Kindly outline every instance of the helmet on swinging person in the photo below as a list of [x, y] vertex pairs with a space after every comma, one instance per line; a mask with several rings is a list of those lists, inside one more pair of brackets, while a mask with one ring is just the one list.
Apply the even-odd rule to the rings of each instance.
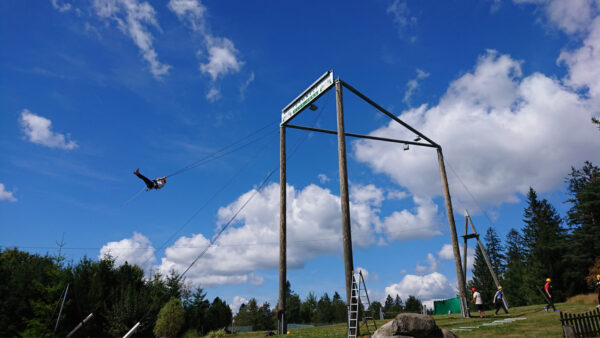
[[476, 290], [476, 288], [472, 288], [472, 292], [475, 292]]
[[548, 278], [547, 277], [546, 282], [551, 282], [551, 280], [552, 279]]
[[595, 276], [598, 278], [600, 278], [600, 274], [599, 274]]
[[498, 290], [502, 290], [502, 286], [498, 286], [498, 288], [497, 286]]

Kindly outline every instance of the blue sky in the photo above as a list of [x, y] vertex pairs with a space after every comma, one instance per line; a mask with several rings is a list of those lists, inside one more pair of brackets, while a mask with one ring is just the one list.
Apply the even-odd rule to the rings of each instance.
[[[110, 251], [120, 265], [124, 260], [143, 265], [147, 272], [184, 271], [251, 195], [253, 199], [202, 258], [186, 273], [187, 281], [235, 305], [254, 297], [273, 306], [277, 303], [279, 182], [277, 171], [260, 191], [256, 190], [270, 171], [279, 165], [279, 126], [282, 108], [328, 69], [444, 147], [458, 231], [462, 236], [465, 209], [469, 210], [480, 233], [492, 225], [501, 236], [522, 225], [523, 195], [531, 185], [563, 214], [567, 210], [564, 181], [572, 166], [580, 167], [585, 160], [600, 162], [600, 136], [589, 119], [600, 114], [600, 3], [591, 0], [439, 1], [360, 1], [299, 2], [94, 0], [77, 2], [53, 0], [32, 2], [4, 1], [0, 5], [0, 37], [5, 47], [0, 55], [0, 246], [54, 255], [64, 233], [64, 255], [75, 262], [85, 255], [94, 259]], [[415, 295], [424, 301], [454, 296], [456, 278], [435, 150], [348, 139], [348, 163], [355, 267], [364, 269], [371, 298], [382, 300], [386, 294]], [[303, 299], [309, 291], [344, 294], [336, 137], [288, 129], [288, 280]], [[415, 137], [345, 90], [346, 131], [407, 139]], [[131, 173], [137, 168], [151, 178], [171, 174], [251, 134], [252, 143], [171, 177], [162, 191], [140, 192], [144, 184]], [[331, 91], [317, 101], [319, 111], [304, 111], [293, 123], [335, 129], [335, 99]]]

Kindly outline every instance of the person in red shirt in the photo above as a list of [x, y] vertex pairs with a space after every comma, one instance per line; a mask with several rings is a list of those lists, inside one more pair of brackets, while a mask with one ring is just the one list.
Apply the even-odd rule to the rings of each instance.
[[544, 287], [545, 292], [547, 297], [548, 305], [545, 306], [545, 310], [547, 313], [550, 306], [554, 309], [554, 312], [558, 312], [553, 303], [552, 292], [551, 278], [547, 278], [546, 281], [546, 283]]

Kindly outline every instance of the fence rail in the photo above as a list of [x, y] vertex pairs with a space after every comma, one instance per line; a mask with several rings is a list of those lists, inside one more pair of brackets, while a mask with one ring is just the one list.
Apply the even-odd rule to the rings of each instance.
[[564, 336], [568, 338], [575, 337], [593, 337], [600, 336], [600, 308], [595, 309], [586, 313], [574, 314], [560, 312], [560, 318], [563, 330]]

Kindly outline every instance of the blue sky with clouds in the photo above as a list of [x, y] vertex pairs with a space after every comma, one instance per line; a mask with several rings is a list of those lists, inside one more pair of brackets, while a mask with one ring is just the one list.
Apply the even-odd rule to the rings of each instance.
[[[600, 136], [589, 120], [600, 113], [600, 2], [592, 0], [387, 1], [271, 2], [178, 0], [162, 1], [121, 0], [6, 2], [0, 4], [0, 37], [4, 47], [0, 55], [0, 246], [54, 255], [64, 233], [64, 255], [75, 262], [85, 255], [95, 258], [110, 252], [120, 264], [125, 261], [143, 265], [147, 272], [183, 271], [252, 196], [251, 200], [209, 250], [186, 274], [187, 282], [204, 287], [211, 298], [218, 296], [235, 305], [253, 297], [276, 305], [278, 278], [279, 181], [277, 170], [260, 190], [261, 183], [279, 164], [279, 126], [282, 108], [328, 69], [444, 147], [458, 231], [461, 236], [464, 210], [469, 209], [480, 232], [493, 225], [501, 236], [522, 225], [523, 195], [531, 186], [565, 214], [564, 179], [572, 166], [579, 167], [586, 160], [600, 162]], [[453, 296], [456, 280], [436, 154], [432, 149], [347, 139], [354, 264], [364, 270], [372, 299], [383, 299], [386, 294], [415, 295], [424, 301]], [[289, 129], [288, 134], [288, 277], [294, 290], [304, 298], [309, 291], [344, 294], [336, 137]], [[345, 90], [346, 131], [402, 139], [415, 137]], [[335, 130], [335, 99], [332, 91], [317, 100], [318, 111], [305, 110], [293, 123]], [[131, 173], [137, 168], [151, 178], [172, 174], [191, 164], [192, 168], [170, 177], [163, 190], [143, 192], [143, 183]], [[215, 157], [205, 157], [231, 145]]]

